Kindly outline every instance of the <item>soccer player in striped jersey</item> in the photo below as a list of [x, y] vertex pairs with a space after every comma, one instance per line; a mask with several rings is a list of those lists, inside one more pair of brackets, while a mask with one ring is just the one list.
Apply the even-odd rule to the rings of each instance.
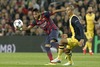
[[[71, 31], [72, 35], [69, 39], [67, 36], [67, 34], [64, 34], [64, 36], [61, 40], [59, 44], [59, 47], [58, 54], [57, 58], [51, 61], [52, 63], [56, 63], [61, 62], [61, 56], [64, 51], [66, 55], [66, 57], [68, 60], [68, 62], [63, 65], [73, 65], [72, 56], [72, 49], [76, 46], [82, 46], [84, 43], [84, 35], [83, 28], [78, 17], [73, 13], [74, 7], [72, 5], [68, 5], [67, 9], [66, 7], [66, 12], [69, 18], [69, 27]], [[66, 47], [64, 47], [65, 45]], [[65, 48], [65, 50], [63, 49]]]
[[53, 60], [53, 58], [50, 48], [53, 47], [58, 48], [58, 42], [57, 44], [58, 40], [58, 36], [59, 32], [58, 34], [58, 28], [55, 24], [54, 21], [49, 17], [52, 15], [58, 12], [65, 11], [65, 9], [61, 9], [52, 11], [49, 11], [41, 13], [40, 12], [39, 10], [35, 8], [34, 10], [33, 8], [33, 15], [34, 19], [33, 23], [29, 25], [26, 29], [22, 28], [24, 29], [22, 30], [28, 30], [32, 28], [36, 25], [42, 29], [44, 30], [47, 35], [47, 37], [45, 41], [45, 47], [47, 54], [48, 57], [51, 63], [51, 60]]

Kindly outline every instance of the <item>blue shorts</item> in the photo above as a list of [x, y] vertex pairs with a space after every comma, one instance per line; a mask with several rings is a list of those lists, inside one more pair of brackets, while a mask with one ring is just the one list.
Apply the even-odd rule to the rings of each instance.
[[50, 34], [46, 37], [45, 44], [50, 44], [50, 41], [53, 40], [58, 41], [58, 37], [59, 33], [58, 30], [52, 30]]

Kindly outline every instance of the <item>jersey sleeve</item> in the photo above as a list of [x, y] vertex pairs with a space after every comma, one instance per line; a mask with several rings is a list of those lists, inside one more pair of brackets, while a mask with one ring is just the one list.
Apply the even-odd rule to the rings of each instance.
[[50, 11], [47, 11], [42, 14], [47, 18], [48, 18], [52, 15], [54, 14], [54, 13]]
[[30, 24], [33, 28], [36, 24], [36, 21], [35, 20]]
[[71, 23], [76, 27], [76, 31], [80, 34], [79, 39], [84, 39], [84, 34], [83, 27], [80, 22], [78, 18], [75, 16], [73, 16], [72, 21]]

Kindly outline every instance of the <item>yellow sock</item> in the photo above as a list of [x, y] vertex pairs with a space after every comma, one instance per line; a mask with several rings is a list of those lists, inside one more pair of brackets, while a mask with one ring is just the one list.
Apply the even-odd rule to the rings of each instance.
[[86, 50], [88, 45], [88, 43], [87, 41], [83, 49], [84, 50]]
[[57, 58], [61, 59], [61, 56], [64, 50], [64, 45], [59, 45], [58, 53], [58, 57]]
[[60, 59], [63, 52], [63, 49], [59, 49], [58, 52], [58, 57], [56, 57]]
[[66, 49], [67, 53], [66, 51], [66, 57], [68, 60], [68, 62], [72, 64], [72, 48], [71, 50], [69, 45], [66, 46], [67, 50]]
[[72, 56], [68, 54], [65, 56], [67, 56], [68, 62], [72, 64]]
[[89, 42], [88, 40], [88, 46], [89, 52], [92, 52], [92, 42]]

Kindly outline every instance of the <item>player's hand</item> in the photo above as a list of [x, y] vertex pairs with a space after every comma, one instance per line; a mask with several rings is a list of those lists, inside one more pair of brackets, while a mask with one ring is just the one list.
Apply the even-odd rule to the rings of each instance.
[[81, 39], [79, 42], [79, 45], [81, 48], [84, 44], [84, 39]]
[[65, 39], [66, 38], [69, 36], [66, 34], [62, 34], [62, 36], [61, 37]]
[[15, 28], [15, 30], [17, 30], [22, 31], [22, 27], [18, 28]]

